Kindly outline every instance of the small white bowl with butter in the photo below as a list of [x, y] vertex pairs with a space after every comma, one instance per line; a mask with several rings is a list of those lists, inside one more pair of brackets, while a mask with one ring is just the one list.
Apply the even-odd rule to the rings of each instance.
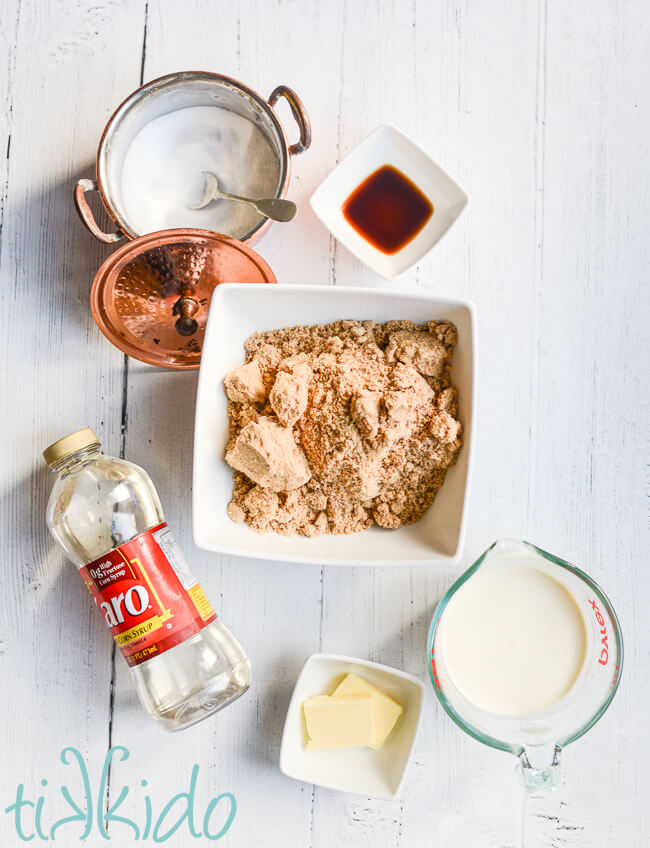
[[[425, 686], [419, 679], [400, 670], [365, 660], [332, 654], [313, 654], [306, 660], [296, 683], [285, 721], [280, 754], [280, 769], [287, 777], [340, 791], [383, 799], [396, 799], [401, 792], [420, 726]], [[341, 747], [319, 750], [321, 744]], [[343, 747], [356, 742], [357, 747]], [[311, 740], [309, 730], [315, 735]]]

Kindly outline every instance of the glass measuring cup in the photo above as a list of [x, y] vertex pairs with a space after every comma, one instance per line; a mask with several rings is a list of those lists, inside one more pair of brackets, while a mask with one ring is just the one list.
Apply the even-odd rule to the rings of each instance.
[[[519, 758], [526, 790], [531, 793], [558, 785], [560, 781], [560, 751], [580, 737], [596, 723], [611, 703], [619, 683], [623, 660], [623, 646], [619, 623], [609, 600], [594, 581], [574, 566], [526, 542], [513, 539], [504, 539], [496, 542], [453, 584], [436, 608], [430, 628], [428, 644], [430, 673], [436, 694], [444, 709], [462, 730], [484, 744], [513, 754]], [[578, 675], [564, 696], [541, 711], [519, 715], [505, 715], [487, 711], [468, 700], [453, 681], [446, 662], [440, 624], [450, 601], [459, 589], [481, 571], [503, 562], [505, 554], [510, 562], [537, 569], [561, 584], [573, 598], [582, 614], [586, 631], [584, 659]], [[531, 599], [532, 613], [535, 599]]]

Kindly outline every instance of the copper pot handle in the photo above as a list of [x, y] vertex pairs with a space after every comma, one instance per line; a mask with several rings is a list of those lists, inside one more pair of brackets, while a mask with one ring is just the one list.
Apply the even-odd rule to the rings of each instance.
[[280, 97], [284, 97], [287, 101], [291, 109], [293, 116], [297, 123], [300, 131], [300, 140], [289, 147], [289, 154], [295, 155], [303, 152], [308, 149], [311, 143], [311, 128], [310, 121], [303, 104], [298, 95], [290, 88], [284, 85], [279, 85], [273, 91], [267, 101], [272, 108]]
[[85, 197], [85, 193], [90, 190], [94, 191], [98, 190], [98, 186], [95, 180], [85, 178], [79, 180], [74, 191], [74, 201], [76, 209], [82, 221], [87, 228], [100, 242], [108, 244], [114, 243], [122, 238], [124, 233], [119, 229], [111, 233], [106, 233], [101, 230], [96, 221], [93, 213]]

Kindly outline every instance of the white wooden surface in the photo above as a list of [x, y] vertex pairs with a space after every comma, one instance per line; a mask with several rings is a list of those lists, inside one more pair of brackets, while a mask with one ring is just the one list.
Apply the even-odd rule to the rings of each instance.
[[[647, 701], [650, 697], [648, 470], [650, 187], [649, 22], [645, 0], [545, 0], [470, 2], [463, 0], [238, 0], [3, 0], [0, 4], [0, 331], [3, 408], [0, 597], [0, 845], [22, 845], [7, 814], [19, 782], [45, 798], [44, 822], [66, 814], [57, 786], [75, 782], [58, 758], [66, 744], [80, 749], [96, 784], [108, 743], [125, 745], [132, 755], [111, 774], [112, 800], [125, 783], [133, 788], [121, 811], [142, 821], [144, 777], [155, 808], [187, 787], [191, 765], [200, 763], [199, 799], [231, 790], [239, 802], [235, 823], [221, 844], [231, 846], [457, 848], [492, 846], [638, 846], [650, 844]], [[565, 786], [551, 797], [524, 799], [512, 759], [463, 736], [444, 714], [429, 689], [424, 724], [404, 797], [394, 804], [340, 795], [285, 779], [277, 768], [281, 729], [293, 682], [306, 655], [318, 649], [368, 657], [426, 676], [425, 637], [435, 604], [461, 569], [326, 569], [248, 562], [201, 553], [191, 545], [190, 466], [196, 375], [161, 372], [124, 358], [104, 340], [90, 318], [89, 283], [108, 249], [94, 243], [74, 214], [71, 189], [79, 176], [90, 176], [96, 145], [111, 110], [143, 80], [190, 67], [232, 74], [267, 96], [278, 82], [295, 87], [312, 115], [313, 147], [294, 161], [290, 195], [301, 207], [294, 225], [274, 227], [258, 247], [281, 281], [366, 285], [386, 285], [332, 241], [308, 209], [307, 197], [339, 160], [381, 122], [393, 122], [417, 139], [469, 189], [471, 207], [445, 241], [404, 282], [473, 298], [479, 310], [480, 355], [478, 433], [465, 566], [499, 535], [520, 535], [581, 565], [606, 588], [621, 618], [628, 653], [621, 688], [605, 719], [564, 754]], [[46, 535], [43, 513], [51, 482], [39, 454], [44, 445], [86, 423], [97, 428], [107, 451], [125, 454], [151, 471], [173, 527], [203, 585], [252, 657], [255, 684], [236, 706], [182, 734], [167, 736], [140, 714], [122, 660], [114, 661], [109, 640], [81, 582]], [[71, 827], [56, 834], [62, 848], [81, 844]], [[132, 831], [115, 826], [113, 843], [132, 845]], [[181, 831], [169, 845], [202, 844]]]

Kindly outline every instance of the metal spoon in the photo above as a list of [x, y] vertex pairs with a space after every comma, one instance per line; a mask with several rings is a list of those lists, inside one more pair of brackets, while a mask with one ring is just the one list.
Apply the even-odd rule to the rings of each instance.
[[215, 199], [227, 199], [242, 202], [252, 206], [262, 215], [280, 222], [287, 222], [293, 219], [297, 210], [296, 203], [280, 198], [251, 199], [224, 192], [219, 189], [217, 176], [211, 172], [203, 171], [205, 181], [202, 198], [197, 205], [187, 205], [187, 209], [199, 209], [206, 206]]

